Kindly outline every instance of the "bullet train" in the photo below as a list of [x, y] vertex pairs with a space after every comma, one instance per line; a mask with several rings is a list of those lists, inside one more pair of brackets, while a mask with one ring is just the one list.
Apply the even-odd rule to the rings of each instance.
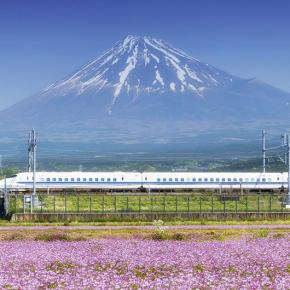
[[[140, 189], [148, 191], [152, 190], [191, 189], [252, 189], [256, 190], [265, 189], [273, 190], [286, 188], [288, 185], [288, 173], [278, 173], [240, 172], [37, 172], [35, 180], [37, 190], [68, 190], [72, 189], [87, 190], [136, 190]], [[0, 180], [0, 190], [3, 190], [5, 186], [9, 189], [16, 191], [30, 191], [33, 187], [33, 173], [29, 172], [23, 172], [10, 177], [5, 180]]]

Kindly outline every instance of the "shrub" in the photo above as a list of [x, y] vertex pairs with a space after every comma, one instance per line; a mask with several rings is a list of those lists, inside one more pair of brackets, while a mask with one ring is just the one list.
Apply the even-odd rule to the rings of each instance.
[[25, 235], [21, 234], [23, 233], [19, 233], [15, 232], [17, 233], [13, 233], [7, 236], [4, 236], [4, 240], [9, 241], [13, 241], [24, 240], [26, 239]]
[[42, 234], [38, 234], [35, 238], [35, 240], [40, 241], [70, 241], [72, 240], [69, 235], [68, 235], [65, 233], [40, 233]]
[[267, 229], [263, 229], [256, 231], [254, 234], [255, 237], [259, 238], [263, 238], [268, 236], [269, 234], [269, 230]]
[[179, 240], [179, 241], [183, 240], [187, 240], [188, 239], [188, 235], [183, 234], [185, 233], [175, 232], [177, 233], [173, 233], [173, 236], [172, 234], [171, 239], [175, 240]]

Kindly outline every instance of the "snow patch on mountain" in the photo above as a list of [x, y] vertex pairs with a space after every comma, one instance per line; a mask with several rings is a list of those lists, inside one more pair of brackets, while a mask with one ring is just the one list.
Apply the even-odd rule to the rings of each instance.
[[63, 96], [75, 95], [81, 97], [85, 94], [89, 94], [97, 97], [102, 94], [111, 95], [110, 103], [107, 109], [109, 114], [111, 114], [115, 105], [124, 93], [125, 94], [132, 97], [132, 101], [136, 100], [143, 94], [147, 94], [156, 93], [163, 94], [167, 92], [177, 94], [194, 94], [203, 98], [203, 93], [212, 88], [229, 86], [233, 81], [235, 77], [200, 61], [173, 47], [162, 40], [149, 37], [127, 36], [124, 40], [117, 42], [112, 48], [90, 62], [74, 73], [50, 86], [40, 94], [39, 98], [57, 98]]

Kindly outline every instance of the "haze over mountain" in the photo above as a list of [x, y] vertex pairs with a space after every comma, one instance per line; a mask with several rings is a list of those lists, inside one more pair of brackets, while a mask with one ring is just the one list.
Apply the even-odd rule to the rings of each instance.
[[48, 138], [56, 137], [66, 141], [76, 141], [80, 140], [129, 143], [148, 142], [171, 142], [175, 140], [182, 140], [202, 134], [205, 130], [233, 132], [237, 130], [259, 129], [266, 126], [275, 127], [288, 125], [290, 106], [290, 94], [255, 79], [243, 79], [230, 74], [192, 57], [161, 40], [149, 37], [128, 36], [102, 55], [94, 59], [78, 70], [40, 92], [1, 112], [0, 117], [1, 127], [0, 132], [2, 136], [9, 134], [17, 135], [33, 126]]

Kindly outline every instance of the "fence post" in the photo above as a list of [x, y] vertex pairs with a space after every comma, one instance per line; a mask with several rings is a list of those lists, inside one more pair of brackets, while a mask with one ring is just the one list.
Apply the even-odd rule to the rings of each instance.
[[139, 214], [141, 211], [141, 196], [139, 196]]
[[66, 198], [66, 193], [64, 194], [65, 208], [65, 214], [67, 211]]
[[176, 213], [178, 210], [178, 196], [176, 194]]
[[126, 197], [126, 212], [128, 212], [128, 194]]
[[280, 203], [281, 207], [281, 211], [283, 212], [283, 202], [286, 201], [283, 193], [282, 198], [282, 202]]
[[235, 210], [237, 214], [238, 204], [238, 194], [236, 194], [235, 203]]
[[153, 198], [154, 197], [150, 196], [151, 208], [151, 214], [153, 211]]
[[43, 196], [41, 194], [40, 198], [41, 196], [40, 200], [41, 204], [41, 214], [43, 211]]
[[77, 213], [79, 213], [79, 194], [77, 194]]
[[91, 196], [91, 192], [89, 195], [89, 208], [91, 214], [92, 208], [92, 203]]
[[25, 215], [25, 194], [23, 194], [23, 212]]
[[190, 197], [188, 194], [187, 199], [187, 204], [188, 214], [190, 211]]
[[116, 214], [117, 211], [117, 198], [115, 194], [114, 199], [114, 210]]
[[225, 195], [223, 196], [224, 200], [224, 214], [226, 211], [226, 200]]
[[246, 196], [246, 212], [248, 212], [248, 193]]
[[53, 199], [53, 204], [54, 214], [56, 211], [56, 199], [55, 194], [54, 192]]
[[163, 200], [163, 212], [167, 211], [166, 210], [166, 197], [164, 193]]
[[199, 205], [200, 213], [201, 213], [202, 206], [201, 203], [201, 197], [200, 195], [199, 201]]
[[102, 195], [102, 210], [103, 214], [105, 210], [105, 204], [104, 206], [105, 200], [103, 199], [105, 199], [104, 195]]
[[258, 194], [258, 214], [260, 211], [260, 196]]
[[270, 194], [269, 207], [269, 211], [272, 212], [272, 194]]
[[211, 201], [211, 211], [213, 214], [214, 209], [213, 202], [213, 194], [212, 192]]

